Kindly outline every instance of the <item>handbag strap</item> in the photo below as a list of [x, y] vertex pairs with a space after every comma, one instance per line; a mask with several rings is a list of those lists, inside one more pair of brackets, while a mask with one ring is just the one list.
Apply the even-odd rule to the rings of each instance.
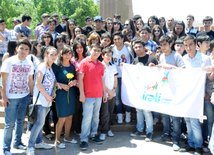
[[[37, 103], [40, 93], [40, 91], [39, 91], [36, 99], [35, 104]], [[43, 83], [45, 75], [45, 73], [42, 80], [42, 84]], [[46, 74], [46, 71], [45, 72]]]

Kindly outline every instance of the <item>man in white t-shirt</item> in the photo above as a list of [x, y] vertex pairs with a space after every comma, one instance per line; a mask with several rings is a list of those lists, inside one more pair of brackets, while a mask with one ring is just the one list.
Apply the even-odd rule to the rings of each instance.
[[[121, 31], [120, 31], [113, 33], [113, 40], [115, 45], [112, 50], [113, 51], [113, 55], [112, 62], [116, 67], [118, 72], [118, 83], [116, 91], [116, 105], [117, 121], [119, 124], [123, 123], [122, 109], [121, 94], [122, 69], [122, 64], [125, 63], [129, 63], [129, 64], [133, 61], [134, 57], [134, 54], [130, 47], [126, 47], [123, 42], [124, 40], [124, 36], [123, 36]], [[126, 118], [125, 120], [128, 124], [131, 120], [131, 107], [128, 106], [127, 105], [125, 109], [126, 113]]]
[[[3, 147], [4, 155], [10, 155], [10, 147], [12, 139], [13, 130], [14, 126], [15, 126], [15, 135], [13, 147], [20, 149], [26, 149], [26, 146], [22, 144], [21, 139], [24, 126], [24, 121], [27, 111], [27, 107], [31, 98], [29, 97], [33, 95], [33, 78], [34, 68], [32, 62], [26, 59], [26, 58], [30, 51], [31, 47], [30, 42], [26, 39], [20, 39], [16, 47], [17, 55], [11, 57], [5, 60], [2, 65], [1, 72], [1, 76], [3, 88], [2, 91], [2, 104], [5, 109], [5, 124], [3, 142]], [[15, 125], [16, 121], [16, 127]]]

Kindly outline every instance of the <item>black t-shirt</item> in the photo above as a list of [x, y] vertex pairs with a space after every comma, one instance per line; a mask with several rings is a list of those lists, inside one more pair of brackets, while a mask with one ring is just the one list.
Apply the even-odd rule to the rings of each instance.
[[134, 59], [133, 64], [137, 65], [135, 64], [139, 63], [143, 63], [145, 65], [143, 66], [148, 66], [150, 62], [151, 63], [154, 63], [156, 66], [158, 63], [158, 61], [154, 56], [146, 54], [144, 57], [138, 57], [138, 56]]
[[103, 30], [99, 31], [96, 31], [96, 34], [97, 32], [100, 36], [101, 37], [103, 33], [107, 32]]
[[66, 31], [66, 25], [62, 24], [59, 24], [55, 29], [55, 31], [59, 33], [59, 34]]
[[207, 34], [210, 38], [210, 40], [213, 40], [214, 38], [214, 31], [210, 30], [212, 31], [207, 32]]

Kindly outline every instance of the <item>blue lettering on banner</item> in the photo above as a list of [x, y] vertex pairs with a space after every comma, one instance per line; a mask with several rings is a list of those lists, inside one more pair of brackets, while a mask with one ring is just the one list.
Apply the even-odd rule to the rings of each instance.
[[173, 100], [172, 99], [168, 99], [161, 96], [163, 95], [160, 93], [156, 93], [153, 95], [154, 94], [150, 94], [145, 91], [144, 91], [142, 99], [144, 101], [153, 102], [167, 104], [171, 104], [169, 103]]

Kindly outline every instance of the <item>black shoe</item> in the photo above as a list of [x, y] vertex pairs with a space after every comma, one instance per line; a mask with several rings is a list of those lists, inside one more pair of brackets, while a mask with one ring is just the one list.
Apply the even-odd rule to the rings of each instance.
[[80, 149], [83, 151], [87, 150], [88, 146], [87, 142], [83, 141], [84, 142], [80, 142]]
[[153, 134], [151, 133], [147, 134], [146, 135], [145, 141], [147, 142], [151, 142], [153, 137]]
[[94, 142], [95, 142], [95, 143], [100, 145], [101, 143], [102, 145], [103, 141], [99, 139], [99, 138], [96, 134], [96, 136], [89, 139]]
[[194, 151], [196, 149], [191, 147], [192, 146], [187, 145], [186, 147], [182, 148], [180, 148], [179, 152], [185, 152]]
[[169, 141], [171, 141], [171, 136], [169, 135], [163, 134], [165, 135], [161, 135], [161, 136], [154, 139], [156, 142]]
[[194, 155], [202, 155], [203, 151], [202, 152], [202, 148], [196, 148], [195, 151]]

